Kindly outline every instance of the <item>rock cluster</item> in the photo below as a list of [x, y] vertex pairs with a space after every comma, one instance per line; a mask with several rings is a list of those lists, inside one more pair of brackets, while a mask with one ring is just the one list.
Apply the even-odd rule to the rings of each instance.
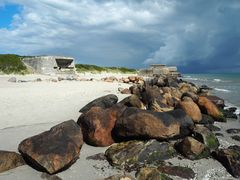
[[[234, 177], [240, 177], [240, 150], [239, 146], [234, 146], [224, 149], [219, 149], [219, 142], [213, 131], [217, 131], [220, 129], [213, 125], [215, 121], [226, 122], [226, 117], [230, 117], [229, 113], [234, 112], [234, 109], [224, 110], [224, 101], [220, 98], [208, 95], [211, 88], [205, 86], [199, 87], [193, 84], [172, 77], [164, 76], [159, 76], [144, 82], [142, 77], [131, 76], [120, 80], [110, 77], [102, 80], [109, 82], [115, 81], [135, 84], [128, 89], [120, 91], [130, 95], [119, 102], [117, 95], [111, 94], [95, 99], [79, 110], [81, 114], [77, 122], [70, 120], [54, 126], [50, 130], [26, 139], [19, 144], [19, 151], [21, 155], [8, 152], [0, 152], [0, 162], [5, 162], [0, 165], [0, 170], [4, 171], [26, 163], [36, 169], [50, 174], [54, 174], [66, 169], [72, 165], [79, 157], [81, 148], [84, 142], [93, 146], [104, 147], [109, 146], [104, 155], [101, 155], [101, 159], [105, 156], [109, 163], [113, 166], [129, 172], [136, 171], [136, 178], [139, 180], [152, 179], [169, 179], [173, 176], [190, 179], [195, 177], [195, 173], [190, 168], [166, 165], [164, 161], [177, 156], [183, 158], [194, 160], [205, 158], [215, 158], [221, 162]], [[129, 176], [115, 175], [107, 179], [135, 179]], [[229, 129], [227, 133], [240, 133], [239, 129]]]

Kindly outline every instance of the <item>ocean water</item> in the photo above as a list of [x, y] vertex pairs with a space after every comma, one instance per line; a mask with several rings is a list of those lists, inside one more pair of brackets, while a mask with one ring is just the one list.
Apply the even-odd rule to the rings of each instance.
[[184, 74], [182, 79], [192, 82], [195, 84], [200, 85], [206, 85], [213, 88], [212, 94], [213, 94], [224, 99], [227, 106], [233, 106], [238, 108], [238, 115], [240, 112], [240, 73], [235, 73], [237, 74]]

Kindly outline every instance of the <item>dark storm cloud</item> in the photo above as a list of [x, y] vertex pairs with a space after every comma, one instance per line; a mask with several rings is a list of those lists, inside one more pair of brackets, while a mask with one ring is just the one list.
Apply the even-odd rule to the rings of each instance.
[[181, 70], [185, 72], [229, 72], [231, 71], [240, 72], [240, 23], [238, 22], [240, 18], [240, 1], [236, 0], [227, 1], [215, 0], [186, 0], [182, 1], [156, 0], [136, 1], [132, 0], [126, 1], [120, 0], [116, 1], [94, 0], [87, 1], [49, 0], [38, 0], [33, 1], [21, 0], [17, 1], [11, 0], [6, 0], [5, 3], [15, 3], [24, 7], [22, 13], [14, 15], [11, 29], [0, 29], [0, 32], [2, 36], [0, 46], [2, 53], [39, 54], [54, 54], [74, 56], [79, 62], [83, 63], [113, 66], [126, 66], [139, 68], [147, 66], [151, 63], [165, 63], [171, 65], [178, 65]]

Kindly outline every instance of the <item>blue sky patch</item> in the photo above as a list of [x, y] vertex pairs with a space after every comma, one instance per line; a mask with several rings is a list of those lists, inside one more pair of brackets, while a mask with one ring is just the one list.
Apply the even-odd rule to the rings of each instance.
[[20, 12], [20, 6], [18, 5], [7, 5], [0, 7], [0, 28], [7, 28], [11, 25], [12, 19], [14, 15]]

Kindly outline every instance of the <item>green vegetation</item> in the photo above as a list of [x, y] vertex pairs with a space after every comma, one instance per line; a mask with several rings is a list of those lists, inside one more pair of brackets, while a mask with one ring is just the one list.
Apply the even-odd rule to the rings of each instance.
[[136, 69], [131, 69], [123, 67], [102, 67], [94, 65], [79, 64], [75, 64], [77, 72], [91, 72], [95, 73], [104, 72], [123, 73], [136, 73]]
[[26, 66], [22, 63], [21, 59], [22, 57], [17, 55], [11, 54], [3, 54], [1, 55], [0, 53], [0, 72], [7, 74], [12, 74], [10, 73], [19, 74], [26, 74], [28, 72]]

